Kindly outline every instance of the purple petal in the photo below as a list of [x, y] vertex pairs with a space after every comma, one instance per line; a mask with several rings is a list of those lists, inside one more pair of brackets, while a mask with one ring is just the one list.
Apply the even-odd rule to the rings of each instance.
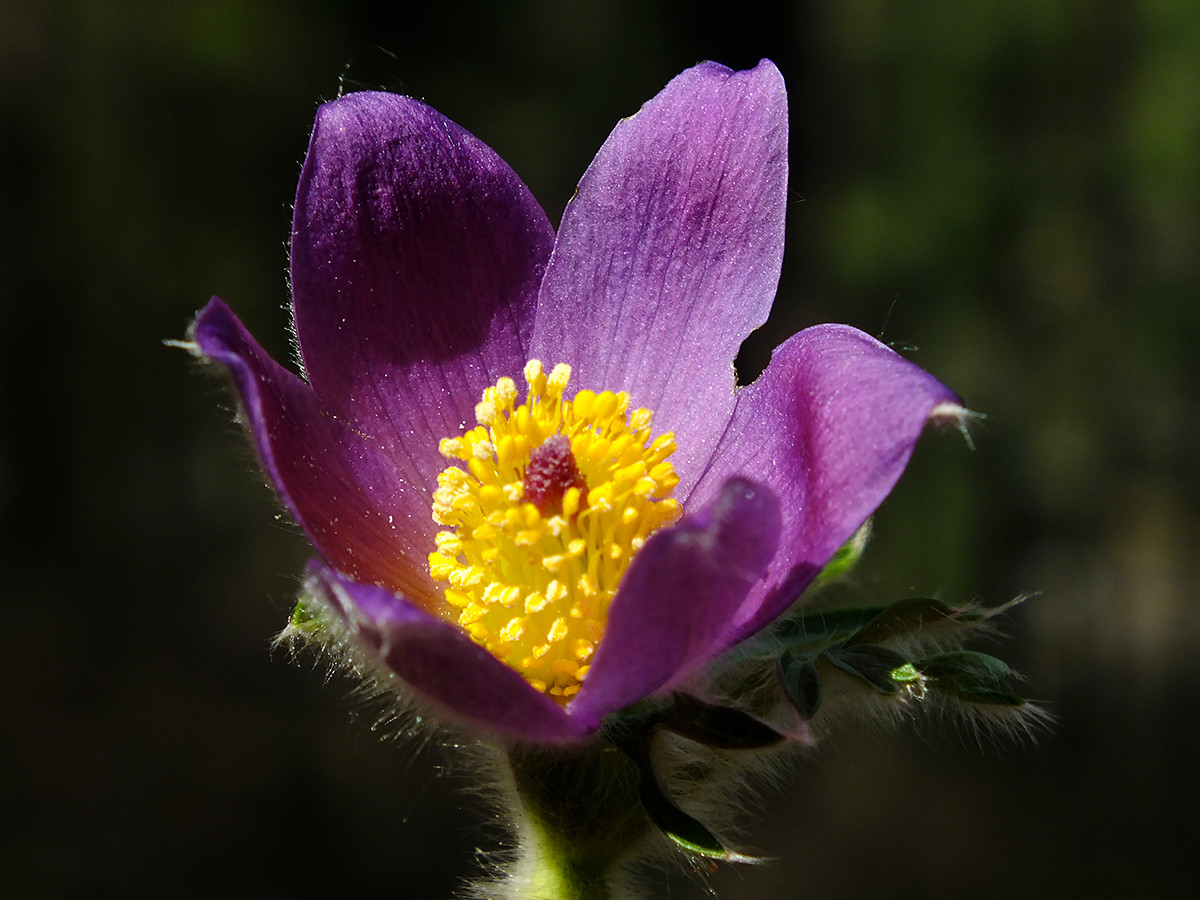
[[576, 740], [591, 732], [548, 696], [532, 688], [523, 677], [480, 647], [457, 627], [432, 616], [399, 595], [378, 587], [356, 583], [315, 561], [310, 563], [307, 590], [327, 602], [346, 622], [359, 645], [431, 703], [463, 721], [510, 739], [539, 742]]
[[432, 597], [433, 587], [424, 568], [425, 557], [433, 543], [434, 524], [430, 515], [430, 499], [413, 469], [399, 470], [383, 458], [374, 442], [330, 415], [308, 385], [270, 359], [223, 302], [214, 297], [199, 315], [192, 328], [192, 337], [205, 356], [226, 366], [234, 378], [249, 427], [267, 473], [291, 513], [329, 563], [363, 581], [383, 583], [414, 596]]
[[723, 485], [713, 501], [699, 513], [651, 537], [625, 574], [612, 606], [606, 631], [582, 688], [570, 707], [571, 714], [584, 723], [597, 723], [606, 714], [670, 686], [729, 645], [729, 631], [750, 590], [762, 579], [775, 552], [780, 529], [780, 509], [771, 491], [744, 479], [736, 478]]
[[539, 297], [532, 355], [548, 364], [568, 361], [574, 368], [572, 383], [577, 388], [629, 390], [634, 403], [654, 410], [658, 430], [676, 432], [679, 449], [672, 460], [682, 480], [677, 495], [684, 499], [727, 425], [734, 403], [733, 360], [744, 338], [766, 320], [777, 284], [783, 249], [787, 170], [787, 110], [783, 79], [774, 65], [765, 60], [754, 70], [738, 72], [707, 62], [677, 76], [636, 114], [618, 124], [585, 174], [566, 212]]
[[772, 561], [766, 582], [752, 592], [742, 616], [741, 636], [749, 635], [782, 613], [886, 497], [906, 466], [918, 438], [930, 416], [953, 418], [963, 413], [958, 397], [933, 377], [866, 334], [845, 325], [823, 325], [804, 330], [778, 347], [761, 379], [740, 392], [728, 434], [693, 494], [693, 503], [717, 494], [725, 480], [735, 474], [761, 482], [778, 496], [783, 513], [779, 555]]
[[524, 364], [537, 287], [553, 243], [553, 230], [540, 206], [512, 170], [485, 144], [423, 103], [387, 93], [355, 93], [320, 108], [297, 192], [291, 250], [292, 287], [296, 330], [308, 379], [328, 409], [377, 441], [393, 459], [411, 458], [431, 486], [445, 463], [437, 451], [438, 441], [474, 424], [474, 408], [484, 388], [502, 375], [518, 376]]

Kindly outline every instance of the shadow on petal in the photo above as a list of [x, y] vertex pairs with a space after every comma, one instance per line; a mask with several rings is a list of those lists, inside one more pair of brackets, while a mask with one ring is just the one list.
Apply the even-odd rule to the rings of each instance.
[[378, 586], [358, 584], [315, 560], [310, 565], [304, 594], [333, 610], [359, 644], [383, 670], [399, 677], [424, 700], [450, 714], [453, 719], [467, 722], [499, 737], [519, 742], [570, 742], [586, 737], [593, 729], [571, 716], [551, 698], [533, 689], [523, 677], [471, 640], [460, 628], [426, 613], [405, 598]]
[[714, 500], [697, 514], [654, 535], [641, 550], [625, 576], [612, 605], [608, 625], [586, 680], [570, 708], [574, 716], [595, 724], [608, 713], [669, 687], [696, 667], [728, 647], [747, 593], [762, 579], [776, 550], [781, 522], [778, 502], [771, 491], [746, 479], [733, 478], [724, 485]]

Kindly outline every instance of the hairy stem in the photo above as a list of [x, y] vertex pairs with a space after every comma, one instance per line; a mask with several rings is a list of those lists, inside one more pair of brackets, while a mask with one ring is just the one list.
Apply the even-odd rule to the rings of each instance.
[[602, 740], [582, 749], [515, 749], [507, 756], [525, 824], [520, 874], [526, 900], [615, 900], [622, 895], [615, 877], [620, 866], [629, 859], [651, 828], [639, 800], [639, 772], [626, 756]]

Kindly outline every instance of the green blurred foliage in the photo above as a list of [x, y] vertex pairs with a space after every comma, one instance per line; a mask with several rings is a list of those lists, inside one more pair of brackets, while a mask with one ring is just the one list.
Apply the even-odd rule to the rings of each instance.
[[723, 896], [1060, 896], [1066, 893], [1184, 896], [1198, 875], [1191, 839], [1200, 823], [1197, 594], [1200, 287], [1200, 6], [1183, 0], [1014, 0], [726, 4], [520, 0], [424, 8], [393, 2], [7, 0], [0, 8], [0, 405], [0, 498], [7, 646], [0, 658], [6, 738], [0, 744], [0, 864], [17, 896], [306, 896], [363, 891], [446, 897], [481, 845], [496, 846], [452, 774], [454, 751], [379, 744], [364, 726], [348, 727], [344, 687], [270, 653], [309, 549], [271, 500], [231, 419], [229, 394], [160, 340], [178, 337], [210, 293], [221, 293], [278, 359], [288, 359], [286, 257], [290, 202], [316, 104], [345, 90], [379, 86], [421, 96], [500, 150], [556, 218], [606, 132], [682, 68], [708, 57], [742, 68], [770, 56], [789, 79], [792, 132], [788, 257], [773, 320], [746, 344], [738, 368], [750, 380], [785, 336], [816, 321], [845, 321], [883, 337], [956, 388], [986, 416], [970, 452], [955, 435], [931, 435], [876, 520], [875, 539], [844, 596], [870, 604], [916, 593], [996, 603], [1034, 589], [1002, 649], [1063, 718], [1041, 748], [986, 755], [953, 740], [847, 740], [826, 749], [771, 801], [750, 835], [775, 864], [717, 878]]

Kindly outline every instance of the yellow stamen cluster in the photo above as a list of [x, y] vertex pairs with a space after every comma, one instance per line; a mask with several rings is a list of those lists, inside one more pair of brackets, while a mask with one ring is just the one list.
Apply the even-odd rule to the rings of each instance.
[[[546, 376], [540, 362], [532, 359], [523, 369], [528, 388], [526, 400], [518, 406], [515, 381], [506, 377], [486, 389], [475, 413], [479, 425], [461, 436], [440, 441], [441, 454], [464, 465], [451, 465], [440, 474], [432, 508], [435, 522], [448, 527], [436, 535], [437, 550], [429, 555], [430, 575], [446, 584], [445, 599], [473, 639], [523, 675], [532, 686], [565, 702], [578, 691], [593, 653], [604, 632], [609, 606], [625, 570], [651, 533], [679, 518], [678, 502], [667, 497], [679, 480], [667, 458], [676, 448], [670, 432], [650, 440], [652, 412], [642, 408], [630, 411], [627, 393], [580, 391], [570, 400], [563, 399], [571, 368], [560, 363]], [[526, 500], [526, 478], [531, 453], [556, 434], [566, 438], [581, 480], [562, 488], [549, 509]]]

